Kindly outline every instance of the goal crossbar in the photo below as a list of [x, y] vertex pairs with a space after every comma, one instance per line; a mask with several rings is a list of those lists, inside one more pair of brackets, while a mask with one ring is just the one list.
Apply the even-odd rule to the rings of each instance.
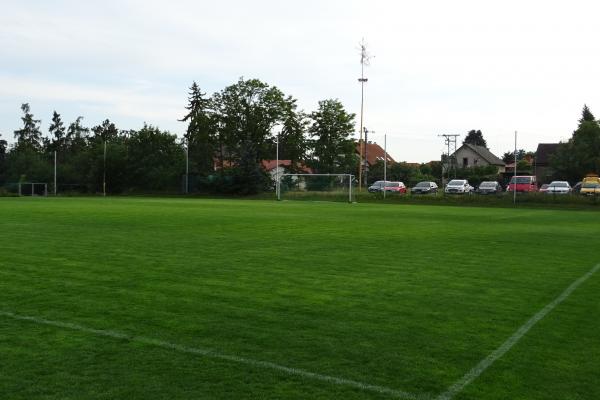
[[281, 200], [281, 187], [280, 183], [282, 178], [288, 176], [299, 176], [314, 177], [318, 176], [337, 177], [348, 177], [348, 201], [352, 204], [352, 180], [355, 176], [351, 174], [322, 174], [324, 173], [310, 174], [305, 173], [303, 174], [285, 173], [283, 174], [279, 174], [276, 179], [276, 192], [277, 200]]

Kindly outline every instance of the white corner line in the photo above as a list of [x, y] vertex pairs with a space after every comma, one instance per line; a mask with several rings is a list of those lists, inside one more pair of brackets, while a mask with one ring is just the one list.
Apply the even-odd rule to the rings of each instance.
[[558, 297], [548, 304], [532, 317], [523, 325], [499, 347], [448, 388], [445, 392], [439, 395], [435, 400], [450, 400], [477, 378], [497, 360], [510, 350], [528, 331], [556, 307], [571, 295], [580, 285], [586, 281], [600, 269], [600, 264], [598, 264], [582, 276], [575, 281], [561, 293]]
[[6, 311], [0, 310], [0, 316], [37, 324], [72, 330], [115, 339], [130, 341], [188, 354], [212, 358], [259, 368], [274, 370], [281, 373], [353, 388], [407, 400], [431, 399], [431, 396], [415, 394], [382, 386], [365, 383], [359, 381], [321, 374], [279, 364], [232, 355], [224, 354], [209, 349], [194, 347], [189, 347], [157, 339], [140, 336], [134, 336], [112, 330], [96, 329], [73, 323], [50, 320], [38, 317], [21, 315]]

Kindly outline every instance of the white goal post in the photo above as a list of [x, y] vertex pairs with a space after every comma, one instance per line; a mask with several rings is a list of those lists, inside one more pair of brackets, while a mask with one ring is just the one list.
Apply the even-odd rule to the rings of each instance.
[[47, 183], [30, 182], [18, 182], [18, 196], [48, 196]]
[[352, 196], [353, 192], [352, 190], [352, 186], [354, 175], [350, 174], [306, 174], [308, 173], [301, 174], [286, 173], [280, 174], [276, 177], [276, 194], [277, 200], [281, 200], [281, 180], [286, 177], [290, 177], [298, 179], [300, 178], [317, 177], [333, 177], [348, 178], [347, 190], [348, 188], [348, 202], [352, 203]]

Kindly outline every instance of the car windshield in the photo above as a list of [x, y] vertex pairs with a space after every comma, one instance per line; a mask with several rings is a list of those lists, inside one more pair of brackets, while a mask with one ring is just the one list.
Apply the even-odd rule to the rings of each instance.
[[451, 186], [460, 186], [465, 184], [465, 181], [463, 180], [451, 180], [448, 185]]
[[568, 183], [566, 182], [553, 182], [549, 185], [552, 187], [568, 187]]
[[390, 182], [385, 186], [388, 187], [399, 187], [399, 183], [397, 182]]
[[482, 182], [480, 185], [480, 187], [484, 188], [489, 187], [494, 187], [496, 186], [496, 182]]
[[428, 182], [421, 182], [417, 184], [416, 187], [421, 188], [428, 188], [430, 187], [430, 183]]
[[519, 184], [529, 184], [532, 182], [532, 178], [530, 177], [512, 177], [510, 181], [510, 184], [514, 184], [516, 178], [516, 183]]
[[374, 182], [372, 186], [377, 187], [381, 187], [385, 186], [386, 182], [384, 181], [378, 181]]
[[592, 182], [588, 182], [590, 183], [584, 183], [582, 186], [582, 188], [600, 188], [600, 183]]

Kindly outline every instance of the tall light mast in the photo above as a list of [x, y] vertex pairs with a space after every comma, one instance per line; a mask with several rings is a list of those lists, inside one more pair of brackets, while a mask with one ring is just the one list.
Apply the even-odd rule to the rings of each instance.
[[360, 50], [361, 58], [361, 76], [358, 80], [361, 85], [361, 99], [360, 122], [360, 128], [359, 151], [360, 158], [359, 169], [359, 191], [362, 191], [362, 172], [364, 167], [363, 162], [363, 148], [364, 144], [363, 137], [363, 133], [364, 97], [364, 84], [369, 81], [364, 75], [364, 67], [370, 65], [370, 61], [371, 57], [367, 50], [367, 46], [363, 38], [359, 46]]

